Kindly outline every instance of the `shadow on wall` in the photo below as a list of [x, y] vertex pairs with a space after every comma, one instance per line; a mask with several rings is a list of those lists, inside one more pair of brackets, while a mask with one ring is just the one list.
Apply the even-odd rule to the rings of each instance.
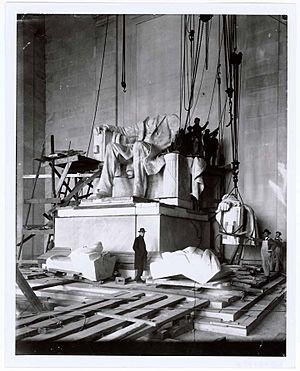
[[286, 166], [284, 163], [280, 162], [278, 164], [278, 184], [275, 184], [273, 181], [269, 180], [269, 184], [271, 188], [275, 194], [278, 200], [286, 207], [286, 200], [287, 180], [287, 171]]

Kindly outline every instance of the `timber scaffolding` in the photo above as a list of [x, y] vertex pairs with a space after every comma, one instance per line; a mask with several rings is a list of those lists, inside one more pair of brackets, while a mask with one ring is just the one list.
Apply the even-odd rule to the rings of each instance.
[[[17, 243], [18, 252], [17, 253], [17, 261], [22, 262], [22, 251], [25, 243], [37, 235], [43, 235], [49, 237], [43, 253], [51, 249], [51, 239], [54, 235], [55, 231], [55, 219], [57, 206], [62, 207], [72, 205], [78, 205], [82, 199], [85, 199], [92, 195], [93, 180], [101, 175], [103, 163], [93, 158], [86, 157], [83, 151], [70, 150], [64, 151], [54, 151], [54, 136], [51, 134], [51, 153], [47, 157], [45, 154], [45, 142], [43, 144], [40, 158], [33, 159], [38, 162], [38, 166], [36, 174], [23, 175], [23, 179], [33, 179], [34, 181], [31, 193], [31, 198], [24, 200], [24, 205], [28, 205], [22, 232], [21, 241]], [[37, 198], [35, 196], [38, 179], [47, 179], [51, 180], [51, 197]], [[33, 211], [33, 205], [44, 205], [51, 204], [50, 208], [40, 216], [40, 224], [29, 224]], [[50, 168], [51, 172], [48, 174], [41, 174], [42, 168]], [[47, 224], [41, 221], [46, 218]], [[72, 178], [74, 182], [70, 182]]]
[[[122, 354], [122, 346], [115, 352], [106, 344], [126, 344], [131, 340], [139, 344], [180, 342], [180, 336], [189, 332], [211, 332], [217, 336], [230, 335], [245, 339], [254, 329], [286, 296], [285, 276], [275, 272], [267, 281], [261, 272], [254, 272], [256, 267], [226, 266], [226, 272], [223, 277], [204, 285], [179, 277], [168, 279], [149, 280], [144, 284], [109, 279], [104, 282], [93, 282], [73, 276], [62, 276], [44, 271], [39, 267], [21, 268], [23, 275], [43, 305], [43, 311], [33, 315], [28, 310], [30, 306], [23, 295], [21, 290], [17, 288], [17, 305], [19, 313], [16, 322], [16, 342], [18, 354], [31, 354], [32, 349], [43, 349], [57, 346], [68, 354], [70, 344], [77, 344], [79, 353], [88, 344], [101, 344], [100, 348], [93, 349], [98, 354]], [[280, 353], [284, 352], [281, 346]], [[246, 353], [250, 354], [249, 347]], [[128, 354], [133, 354], [131, 350]]]

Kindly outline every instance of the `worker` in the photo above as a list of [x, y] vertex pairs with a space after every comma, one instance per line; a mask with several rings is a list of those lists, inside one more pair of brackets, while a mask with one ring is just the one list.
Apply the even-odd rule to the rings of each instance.
[[192, 126], [188, 126], [187, 129], [187, 133], [185, 134], [184, 143], [184, 149], [183, 154], [186, 155], [196, 154], [198, 149], [198, 147], [195, 147], [194, 144], [194, 139], [193, 128]]
[[207, 127], [209, 123], [208, 121], [206, 122], [204, 126], [200, 126], [200, 119], [201, 118], [197, 117], [194, 119], [193, 134], [195, 143], [194, 144], [196, 154], [200, 156], [204, 156], [203, 155], [202, 134]]
[[137, 271], [137, 273], [135, 279], [136, 282], [144, 283], [144, 282], [141, 278], [142, 275], [144, 270], [146, 269], [147, 255], [146, 245], [144, 239], [145, 232], [146, 232], [144, 228], [140, 228], [139, 232], [138, 230], [139, 235], [140, 236], [136, 237], [133, 245], [133, 249], [135, 253], [134, 266]]
[[281, 237], [281, 233], [280, 231], [276, 231], [275, 237], [274, 239], [276, 246], [274, 252], [274, 258], [275, 268], [275, 272], [278, 272], [282, 270], [283, 266], [283, 241]]
[[210, 132], [210, 130], [206, 129], [204, 134], [203, 137], [203, 144], [205, 159], [207, 163], [207, 165], [210, 165], [215, 166], [217, 155], [217, 153], [219, 145], [217, 137], [220, 128], [216, 128], [214, 131]]
[[263, 237], [261, 247], [261, 253], [262, 265], [264, 273], [264, 274], [268, 279], [270, 275], [270, 271], [272, 271], [274, 266], [274, 255], [273, 253], [275, 249], [275, 245], [274, 240], [270, 238], [271, 232], [267, 229], [266, 228], [263, 232]]

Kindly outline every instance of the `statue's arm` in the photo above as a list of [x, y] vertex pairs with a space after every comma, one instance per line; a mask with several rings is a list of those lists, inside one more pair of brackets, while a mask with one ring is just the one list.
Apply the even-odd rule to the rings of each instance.
[[130, 126], [126, 127], [110, 125], [106, 124], [101, 124], [103, 125], [99, 125], [94, 129], [96, 135], [99, 135], [105, 132], [110, 132], [112, 135], [112, 142], [120, 143], [125, 145], [127, 143], [134, 143], [137, 139], [138, 135], [136, 126]]

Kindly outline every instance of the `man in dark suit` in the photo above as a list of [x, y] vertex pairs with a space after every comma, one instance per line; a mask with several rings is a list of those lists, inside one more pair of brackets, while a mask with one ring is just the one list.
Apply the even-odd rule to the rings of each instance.
[[274, 240], [270, 238], [271, 232], [267, 229], [266, 228], [263, 232], [263, 237], [261, 245], [261, 251], [262, 265], [264, 273], [264, 274], [268, 279], [270, 275], [270, 271], [273, 271], [274, 267], [274, 251], [276, 247]]
[[145, 282], [141, 280], [141, 278], [142, 274], [146, 267], [147, 255], [146, 245], [144, 239], [145, 232], [146, 232], [144, 228], [140, 228], [139, 232], [138, 230], [139, 235], [140, 236], [136, 237], [133, 245], [133, 249], [135, 252], [135, 257], [134, 264], [137, 271], [136, 279], [135, 277], [136, 282]]
[[284, 247], [283, 241], [281, 237], [281, 233], [280, 231], [276, 231], [275, 238], [274, 240], [276, 244], [276, 247], [274, 251], [275, 268], [275, 272], [278, 272], [283, 270], [283, 245]]

